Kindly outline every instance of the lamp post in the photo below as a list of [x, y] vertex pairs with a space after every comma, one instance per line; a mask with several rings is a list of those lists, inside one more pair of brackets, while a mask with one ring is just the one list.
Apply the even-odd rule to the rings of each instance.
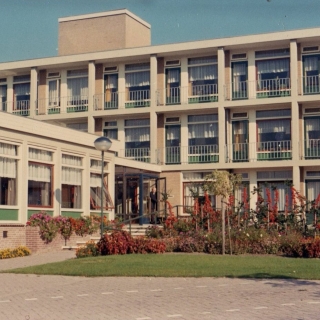
[[94, 145], [97, 150], [101, 151], [101, 231], [100, 229], [101, 239], [103, 235], [103, 190], [104, 170], [104, 152], [109, 150], [111, 146], [112, 143], [110, 139], [104, 136], [101, 136], [94, 141]]

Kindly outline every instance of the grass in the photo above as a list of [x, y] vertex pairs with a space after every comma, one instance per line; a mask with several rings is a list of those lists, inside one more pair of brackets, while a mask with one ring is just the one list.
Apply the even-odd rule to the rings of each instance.
[[231, 256], [227, 256], [200, 254], [178, 254], [140, 255], [107, 256], [103, 256], [77, 259], [72, 259], [62, 262], [48, 264], [11, 270], [3, 271], [7, 273], [78, 276], [93, 277], [101, 276], [136, 277], [142, 276], [151, 277], [227, 277], [250, 278], [283, 278], [320, 280], [319, 265], [319, 259], [286, 258], [277, 256], [256, 256], [252, 255]]

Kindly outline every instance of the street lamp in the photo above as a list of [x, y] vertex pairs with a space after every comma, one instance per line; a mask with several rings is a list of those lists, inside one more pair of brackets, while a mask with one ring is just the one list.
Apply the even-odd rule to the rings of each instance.
[[101, 151], [101, 232], [100, 230], [101, 237], [102, 239], [103, 233], [103, 190], [104, 170], [104, 152], [109, 150], [110, 148], [112, 143], [110, 139], [104, 136], [101, 136], [94, 141], [94, 145], [97, 150]]

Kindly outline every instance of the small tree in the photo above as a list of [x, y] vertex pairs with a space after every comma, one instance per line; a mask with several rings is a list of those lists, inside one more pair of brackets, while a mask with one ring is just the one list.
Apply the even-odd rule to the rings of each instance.
[[208, 174], [205, 178], [204, 190], [211, 194], [218, 196], [221, 196], [222, 227], [222, 254], [225, 254], [225, 212], [224, 207], [225, 199], [234, 193], [234, 190], [240, 185], [242, 180], [242, 176], [238, 174], [232, 174], [227, 171], [223, 170], [221, 171], [215, 170], [210, 174]]

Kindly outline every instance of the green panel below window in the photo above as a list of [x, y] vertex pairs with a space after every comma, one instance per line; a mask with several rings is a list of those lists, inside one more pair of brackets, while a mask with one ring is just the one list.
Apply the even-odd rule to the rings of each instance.
[[7, 220], [14, 221], [18, 221], [18, 209], [0, 209], [0, 220], [2, 221]]
[[41, 212], [45, 212], [47, 214], [51, 216], [53, 216], [53, 211], [49, 211], [38, 209], [40, 210], [28, 210], [28, 220], [31, 216], [31, 215]]
[[80, 218], [83, 213], [84, 212], [66, 212], [62, 211], [61, 214], [61, 215], [65, 217]]

